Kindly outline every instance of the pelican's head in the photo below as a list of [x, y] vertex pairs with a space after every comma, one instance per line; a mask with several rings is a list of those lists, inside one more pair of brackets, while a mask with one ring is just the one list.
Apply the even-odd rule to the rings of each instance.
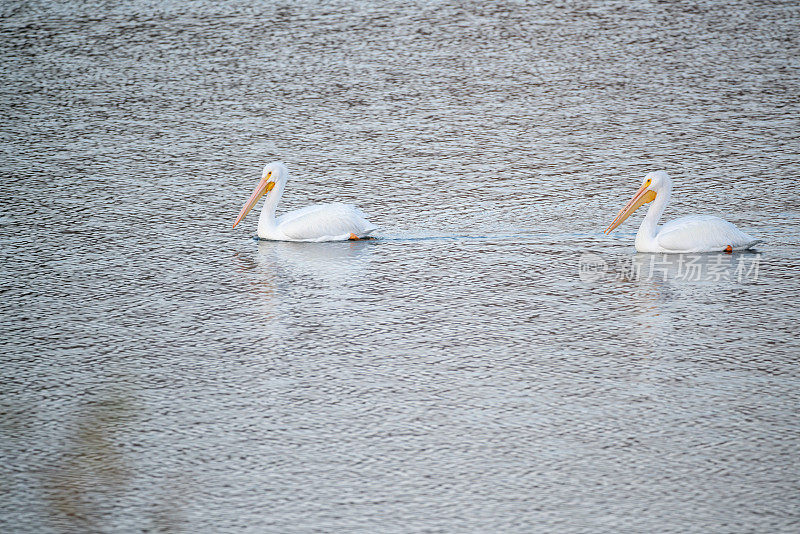
[[233, 226], [234, 229], [241, 221], [253, 208], [261, 197], [271, 192], [277, 184], [284, 185], [288, 177], [288, 171], [284, 163], [280, 161], [268, 163], [264, 168], [261, 179], [253, 192], [241, 210]]
[[645, 176], [639, 189], [628, 203], [623, 207], [604, 233], [607, 234], [614, 230], [642, 205], [654, 201], [659, 193], [663, 194], [671, 190], [671, 181], [668, 175], [665, 171], [657, 171], [649, 173]]

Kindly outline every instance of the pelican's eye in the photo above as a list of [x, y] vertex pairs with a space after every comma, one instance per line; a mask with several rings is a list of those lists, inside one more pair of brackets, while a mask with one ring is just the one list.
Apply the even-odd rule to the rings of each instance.
[[651, 179], [647, 179], [646, 184], [645, 182], [645, 186], [649, 186], [651, 183]]

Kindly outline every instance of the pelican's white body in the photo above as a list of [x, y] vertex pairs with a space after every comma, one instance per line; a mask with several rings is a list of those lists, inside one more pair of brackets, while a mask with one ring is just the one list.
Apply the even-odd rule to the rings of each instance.
[[288, 171], [283, 163], [277, 162], [265, 166], [264, 175], [271, 171], [275, 178], [275, 188], [265, 195], [264, 205], [260, 214], [257, 234], [259, 238], [267, 240], [307, 242], [338, 241], [352, 239], [352, 234], [363, 239], [378, 228], [368, 221], [363, 212], [354, 206], [340, 203], [314, 205], [287, 213], [276, 218], [275, 213], [277, 205], [284, 191], [288, 178]]
[[354, 206], [340, 203], [313, 205], [275, 217], [275, 206], [269, 206], [268, 198], [260, 215], [257, 234], [259, 238], [269, 240], [315, 242], [348, 240], [354, 235], [359, 238], [365, 238], [378, 227], [368, 221], [362, 211]]
[[659, 253], [683, 253], [716, 252], [725, 251], [729, 245], [733, 251], [748, 249], [761, 241], [740, 230], [733, 224], [715, 216], [705, 215], [694, 215], [682, 217], [659, 226], [658, 222], [671, 197], [672, 183], [666, 172], [658, 171], [647, 175], [652, 181], [650, 187], [656, 194], [636, 235], [635, 247], [638, 252]]

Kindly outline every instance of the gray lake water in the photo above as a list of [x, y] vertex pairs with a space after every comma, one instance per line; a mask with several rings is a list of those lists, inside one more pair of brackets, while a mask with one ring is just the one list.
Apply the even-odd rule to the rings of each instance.
[[[105, 3], [3, 2], [0, 8], [0, 154], [0, 532], [796, 532], [800, 525], [800, 341], [800, 9], [796, 2], [618, 2], [502, 3], [240, 3], [135, 1], [116, 6]], [[766, 242], [753, 253], [676, 258], [634, 253], [639, 212], [609, 237], [601, 233], [649, 170], [669, 170], [676, 186], [667, 218], [697, 212], [721, 215]], [[280, 210], [335, 200], [358, 204], [380, 228], [377, 241], [305, 244], [256, 242], [257, 211], [233, 231], [231, 225], [267, 161], [284, 159], [292, 174]]]

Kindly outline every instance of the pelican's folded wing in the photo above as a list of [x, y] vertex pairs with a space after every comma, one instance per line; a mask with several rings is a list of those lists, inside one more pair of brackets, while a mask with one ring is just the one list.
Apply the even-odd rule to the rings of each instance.
[[281, 231], [288, 239], [302, 241], [320, 241], [334, 239], [346, 239], [350, 232], [362, 237], [375, 230], [377, 228], [366, 220], [363, 213], [356, 207], [344, 204], [326, 204], [322, 205], [311, 206], [286, 214], [279, 219], [279, 227]]
[[738, 248], [748, 243], [752, 238], [742, 232], [734, 225], [716, 216], [702, 215], [694, 215], [680, 218], [669, 222], [662, 226], [657, 236], [659, 245], [668, 251], [689, 252], [697, 252], [722, 251], [729, 245], [734, 248]]

